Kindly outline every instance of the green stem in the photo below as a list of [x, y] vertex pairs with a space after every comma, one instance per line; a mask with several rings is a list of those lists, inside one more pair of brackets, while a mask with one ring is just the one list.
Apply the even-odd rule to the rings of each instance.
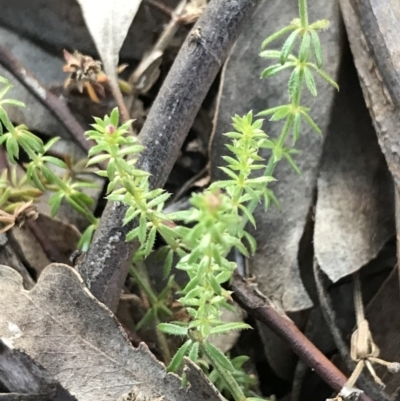
[[148, 277], [143, 277], [141, 273], [145, 272], [144, 263], [142, 262], [135, 262], [136, 268], [133, 266], [131, 267], [130, 272], [131, 276], [135, 279], [139, 286], [144, 292], [149, 299], [151, 305], [155, 305], [157, 302], [157, 297], [153, 290], [151, 288], [148, 279]]
[[219, 364], [219, 363], [209, 351], [208, 353], [207, 347], [201, 346], [202, 351], [207, 357], [210, 361], [214, 368], [216, 369], [227, 386], [235, 401], [244, 401], [247, 399], [245, 395], [235, 379], [229, 371], [225, 368]]
[[307, 28], [308, 26], [308, 19], [307, 4], [307, 0], [299, 0], [299, 11], [301, 24], [302, 28]]

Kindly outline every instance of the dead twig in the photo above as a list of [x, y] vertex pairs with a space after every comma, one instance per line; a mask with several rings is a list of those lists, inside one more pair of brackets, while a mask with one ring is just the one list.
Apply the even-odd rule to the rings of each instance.
[[140, 94], [146, 93], [152, 87], [159, 77], [160, 73], [160, 67], [165, 50], [175, 35], [179, 28], [180, 24], [179, 19], [185, 8], [187, 0], [181, 0], [175, 9], [170, 14], [171, 19], [164, 29], [159, 38], [150, 51], [144, 56], [142, 60], [130, 76], [129, 81], [132, 87], [132, 94], [130, 100], [131, 103], [130, 112], [132, 116], [134, 110], [136, 97]]
[[[356, 365], [350, 356], [350, 352], [349, 348], [345, 342], [336, 322], [336, 318], [324, 281], [323, 273], [319, 267], [318, 262], [314, 257], [314, 265], [313, 263], [314, 275], [318, 297], [324, 318], [331, 333], [332, 337], [341, 357], [345, 363], [348, 370], [353, 371], [353, 375], [357, 374], [356, 369]], [[360, 387], [365, 390], [377, 401], [388, 401], [389, 397], [374, 385], [366, 376], [362, 374], [357, 376], [357, 382]], [[352, 379], [350, 383], [352, 385]]]
[[91, 141], [88, 141], [84, 135], [84, 129], [70, 111], [64, 102], [48, 90], [35, 78], [33, 74], [29, 71], [6, 49], [0, 45], [0, 64], [10, 72], [44, 107], [48, 109], [53, 116], [60, 122], [75, 142], [87, 153], [92, 146]]
[[156, 0], [147, 0], [145, 1], [161, 11], [167, 15], [171, 17], [173, 10], [162, 3]]
[[[201, 37], [193, 41], [193, 37], [190, 33], [178, 55], [152, 107], [139, 137], [145, 148], [136, 166], [151, 173], [150, 184], [152, 188], [162, 187], [171, 171], [187, 134], [204, 99], [231, 47], [235, 41], [244, 22], [251, 16], [260, 0], [212, 0], [194, 28], [194, 32], [201, 28]], [[92, 293], [115, 312], [124, 281], [128, 273], [136, 246], [135, 243], [125, 241], [125, 236], [132, 228], [134, 223], [124, 226], [123, 221], [127, 208], [123, 205], [112, 202], [108, 202], [89, 250], [84, 259], [77, 267]]]
[[[331, 386], [334, 391], [340, 392], [347, 381], [346, 377], [297, 327], [290, 319], [280, 313], [255, 292], [243, 278], [238, 275], [236, 275], [231, 286], [233, 293], [233, 299], [243, 308], [255, 318], [266, 325], [271, 329], [281, 338], [286, 341], [295, 353], [327, 383]], [[367, 395], [362, 394], [360, 399], [364, 401], [372, 401]]]

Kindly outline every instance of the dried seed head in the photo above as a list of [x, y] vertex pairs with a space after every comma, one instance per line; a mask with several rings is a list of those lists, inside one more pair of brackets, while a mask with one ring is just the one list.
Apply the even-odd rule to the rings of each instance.
[[93, 59], [92, 57], [84, 55], [77, 51], [71, 54], [64, 49], [64, 57], [67, 63], [62, 69], [66, 72], [71, 72], [71, 79], [79, 81], [85, 80], [93, 82], [97, 82], [97, 77], [102, 71], [101, 66], [101, 62]]
[[64, 58], [67, 63], [63, 68], [63, 72], [69, 72], [70, 74], [64, 84], [64, 87], [69, 90], [77, 89], [82, 94], [85, 87], [91, 99], [96, 102], [100, 102], [97, 95], [104, 97], [105, 93], [104, 87], [100, 83], [106, 83], [108, 80], [107, 76], [103, 73], [101, 66], [101, 62], [93, 59], [92, 57], [84, 55], [77, 51], [72, 54], [65, 50], [64, 51]]

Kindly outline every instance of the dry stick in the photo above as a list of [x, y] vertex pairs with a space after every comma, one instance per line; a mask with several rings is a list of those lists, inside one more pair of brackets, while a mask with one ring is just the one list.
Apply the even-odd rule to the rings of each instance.
[[[201, 105], [224, 60], [237, 37], [243, 24], [252, 14], [259, 0], [212, 0], [193, 29], [201, 28], [201, 37], [197, 38], [190, 34], [183, 45], [152, 107], [139, 137], [145, 147], [136, 166], [151, 173], [150, 182], [151, 188], [158, 188], [164, 185], [177, 158], [182, 145]], [[121, 289], [131, 266], [131, 261], [137, 245], [133, 242], [125, 242], [125, 236], [133, 227], [134, 223], [123, 226], [123, 221], [127, 208], [120, 203], [108, 202], [90, 248], [82, 262], [77, 266], [91, 292], [102, 302], [115, 311], [119, 300]]]
[[91, 141], [88, 141], [84, 135], [84, 129], [78, 121], [72, 114], [65, 103], [55, 95], [49, 91], [35, 78], [33, 74], [24, 67], [7, 49], [0, 45], [0, 64], [10, 72], [43, 106], [47, 108], [54, 117], [61, 123], [73, 140], [77, 142], [80, 147], [86, 152], [90, 149], [92, 145]]
[[[351, 371], [355, 369], [356, 365], [350, 357], [350, 353], [349, 348], [343, 339], [342, 334], [337, 326], [335, 313], [331, 304], [329, 295], [325, 287], [323, 274], [318, 264], [316, 257], [315, 256], [313, 265], [315, 282], [316, 283], [317, 293], [324, 318], [331, 333], [332, 337], [341, 357], [345, 363], [347, 368]], [[360, 387], [364, 389], [373, 397], [375, 401], [388, 401], [389, 397], [378, 389], [365, 375], [361, 375], [358, 380]]]
[[[145, 78], [144, 77], [152, 69], [155, 63], [161, 62], [165, 50], [174, 37], [180, 26], [180, 16], [184, 11], [187, 1], [185, 0], [181, 0], [175, 9], [171, 13], [170, 17], [171, 17], [170, 21], [165, 27], [157, 41], [149, 52], [149, 53], [144, 56], [142, 60], [131, 75], [128, 82], [132, 84], [132, 91], [130, 113], [133, 114], [135, 106], [135, 98], [141, 93], [146, 93], [136, 87], [142, 79], [150, 80], [150, 82], [146, 82], [145, 86], [147, 86], [149, 90], [154, 84], [159, 75], [157, 74], [153, 77], [150, 76]], [[157, 67], [159, 72], [159, 66]]]
[[171, 16], [173, 12], [173, 10], [162, 3], [158, 2], [160, 1], [152, 0], [147, 0], [145, 1], [161, 11], [165, 13], [166, 15]]
[[[242, 277], [235, 275], [233, 282], [230, 287], [233, 292], [233, 297], [235, 301], [255, 318], [266, 325], [278, 335], [281, 339], [285, 340], [295, 353], [327, 383], [337, 392], [340, 392], [347, 379], [345, 375], [308, 339], [287, 316], [280, 314], [274, 307], [269, 305], [265, 300], [256, 293]], [[372, 401], [367, 395], [362, 394], [360, 399], [363, 401]]]

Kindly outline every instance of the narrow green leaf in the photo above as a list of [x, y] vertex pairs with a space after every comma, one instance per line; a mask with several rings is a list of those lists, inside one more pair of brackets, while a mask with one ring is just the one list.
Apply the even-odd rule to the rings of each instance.
[[243, 231], [243, 235], [244, 237], [248, 243], [250, 247], [251, 254], [253, 254], [255, 253], [257, 248], [257, 244], [255, 239], [252, 235], [245, 231]]
[[309, 32], [305, 32], [305, 33], [302, 38], [299, 53], [299, 59], [301, 62], [305, 62], [309, 60], [311, 52], [311, 40]]
[[322, 50], [318, 33], [314, 30], [310, 30], [311, 40], [317, 67], [321, 68], [323, 63], [323, 59]]
[[216, 293], [214, 294], [221, 295], [223, 291], [223, 290], [221, 286], [216, 279], [217, 278], [213, 275], [210, 275], [209, 277], [209, 281], [213, 290]]
[[127, 241], [131, 241], [138, 237], [139, 233], [139, 227], [136, 227], [136, 228], [127, 233], [126, 238]]
[[262, 73], [261, 76], [261, 78], [267, 78], [271, 77], [284, 70], [293, 66], [293, 64], [291, 63], [287, 63], [283, 65], [277, 64], [276, 64], [266, 68]]
[[318, 74], [326, 81], [331, 85], [337, 90], [339, 91], [339, 87], [338, 85], [326, 72], [321, 69], [317, 68], [316, 66], [311, 63], [309, 63], [311, 67], [315, 69]]
[[140, 321], [135, 325], [135, 331], [139, 331], [140, 329], [144, 327], [148, 327], [151, 323], [155, 321], [156, 317], [156, 312], [153, 306], [151, 308], [147, 310], [147, 311]]
[[266, 59], [280, 59], [281, 56], [281, 52], [277, 50], [266, 50], [259, 53], [259, 56]]
[[168, 366], [168, 371], [176, 373], [179, 369], [182, 363], [184, 357], [187, 353], [189, 351], [190, 347], [192, 344], [192, 340], [187, 340], [179, 349], [174, 356]]
[[99, 163], [110, 158], [110, 155], [108, 154], [101, 154], [90, 158], [87, 163], [87, 167], [88, 166]]
[[288, 115], [291, 110], [291, 105], [285, 105], [278, 107], [274, 114], [271, 116], [270, 121], [278, 121], [283, 119]]
[[234, 372], [235, 370], [230, 360], [217, 348], [209, 342], [204, 342], [201, 347], [204, 353], [208, 358], [214, 366], [218, 365], [223, 368], [231, 372]]
[[186, 336], [188, 332], [188, 328], [186, 327], [180, 326], [176, 324], [170, 323], [161, 323], [158, 325], [158, 329], [165, 333], [173, 335], [184, 336]]
[[282, 48], [280, 61], [282, 65], [285, 64], [294, 46], [296, 40], [300, 32], [300, 29], [297, 29], [291, 33], [284, 43]]
[[290, 25], [285, 27], [278, 31], [274, 33], [268, 37], [263, 41], [262, 46], [263, 49], [269, 45], [273, 41], [287, 33], [292, 31], [298, 27], [297, 25], [291, 25], [293, 24]]
[[149, 256], [153, 249], [156, 236], [157, 230], [155, 226], [153, 226], [150, 231], [146, 240], [146, 243], [144, 253], [145, 257]]
[[307, 112], [303, 111], [301, 111], [301, 114], [306, 121], [310, 126], [317, 134], [322, 135], [322, 131], [320, 129], [314, 121], [309, 115]]
[[51, 217], [54, 217], [57, 213], [61, 204], [63, 198], [63, 194], [59, 192], [58, 192], [54, 194], [49, 198], [49, 204], [51, 207]]
[[239, 179], [238, 175], [237, 175], [233, 172], [227, 168], [225, 167], [218, 167], [229, 176], [235, 180], [238, 181]]
[[142, 212], [140, 216], [139, 225], [139, 231], [138, 235], [139, 241], [143, 246], [145, 244], [147, 232], [147, 222], [145, 213]]
[[189, 357], [193, 362], [197, 362], [199, 355], [199, 343], [197, 342], [195, 342], [192, 347], [189, 353]]
[[163, 271], [163, 274], [164, 278], [168, 277], [170, 274], [172, 266], [173, 258], [173, 251], [174, 250], [170, 249], [165, 259]]
[[9, 137], [7, 141], [6, 142], [6, 148], [8, 156], [11, 162], [14, 164], [16, 163], [15, 158], [19, 159], [19, 147], [17, 142], [13, 137]]
[[247, 207], [241, 204], [239, 207], [241, 209], [248, 219], [253, 226], [255, 229], [256, 227], [256, 222], [252, 214], [247, 208]]
[[299, 175], [301, 174], [301, 172], [297, 165], [296, 165], [294, 161], [290, 155], [291, 154], [285, 153], [284, 152], [284, 156], [286, 160], [287, 160], [289, 164], [295, 172]]
[[301, 121], [301, 115], [300, 113], [296, 113], [294, 117], [293, 124], [293, 143], [295, 144], [297, 141], [300, 135]]
[[309, 29], [312, 30], [324, 30], [328, 28], [330, 24], [330, 21], [326, 19], [322, 19], [324, 20], [319, 20], [309, 25]]
[[251, 329], [253, 328], [249, 325], [245, 323], [239, 322], [232, 322], [230, 323], [222, 324], [212, 328], [211, 330], [211, 334], [217, 334], [226, 333], [234, 330], [238, 330]]
[[304, 79], [307, 87], [312, 96], [316, 97], [317, 95], [317, 91], [315, 81], [313, 76], [309, 68], [305, 67], [303, 70], [304, 75]]
[[299, 90], [300, 88], [300, 70], [297, 66], [293, 71], [290, 77], [288, 85], [288, 89], [289, 97], [292, 99]]
[[111, 124], [112, 124], [116, 127], [118, 126], [119, 122], [119, 112], [118, 107], [115, 107], [112, 111], [110, 115], [110, 120]]

